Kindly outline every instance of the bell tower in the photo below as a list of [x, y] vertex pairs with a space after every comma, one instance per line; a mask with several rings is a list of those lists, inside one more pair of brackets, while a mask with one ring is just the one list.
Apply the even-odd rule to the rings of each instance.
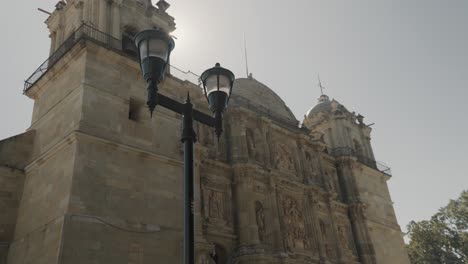
[[[160, 110], [152, 120], [145, 108], [145, 83], [142, 79], [132, 40], [135, 33], [149, 28], [159, 28], [169, 32], [175, 30], [174, 18], [166, 12], [169, 6], [164, 0], [153, 6], [150, 1], [134, 0], [70, 0], [58, 2], [55, 10], [46, 21], [51, 37], [50, 56], [26, 82], [24, 94], [34, 100], [32, 123], [26, 138], [31, 150], [23, 168], [24, 180], [22, 195], [16, 206], [11, 233], [13, 234], [7, 245], [7, 256], [0, 251], [1, 257], [7, 257], [7, 264], [33, 263], [38, 264], [107, 263], [146, 263], [150, 262], [181, 263], [179, 251], [182, 238], [182, 224], [180, 215], [182, 211], [182, 167], [180, 145], [173, 137], [180, 128], [180, 117]], [[188, 90], [195, 90], [191, 94], [195, 105], [199, 98], [204, 99], [197, 86], [168, 77], [160, 89], [168, 96], [186, 95]]]
[[70, 36], [84, 24], [98, 30], [102, 33], [117, 39], [121, 39], [123, 34], [132, 34], [137, 30], [147, 29], [156, 27], [172, 33], [175, 29], [175, 25], [174, 18], [169, 15], [166, 11], [170, 6], [166, 1], [162, 0], [157, 3], [157, 7], [153, 6], [150, 0], [73, 0], [63, 1], [57, 2], [55, 10], [46, 21], [46, 23], [50, 31], [51, 45], [51, 54], [58, 50]]
[[409, 263], [403, 240], [403, 235], [397, 221], [388, 189], [387, 182], [391, 177], [390, 168], [375, 160], [370, 140], [371, 126], [365, 124], [363, 116], [347, 110], [345, 106], [323, 94], [318, 98], [318, 104], [309, 110], [303, 121], [303, 125], [312, 131], [322, 133], [327, 147], [327, 151], [329, 155], [335, 158], [342, 200], [348, 205], [350, 219], [358, 253], [363, 264], [384, 263]]

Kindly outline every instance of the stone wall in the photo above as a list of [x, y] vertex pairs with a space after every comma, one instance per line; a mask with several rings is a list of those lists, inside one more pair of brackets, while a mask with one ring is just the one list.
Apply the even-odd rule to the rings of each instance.
[[11, 242], [12, 242], [16, 223], [19, 203], [21, 196], [24, 178], [24, 173], [19, 170], [3, 166], [0, 166], [0, 210], [1, 214], [0, 221], [0, 264], [6, 264], [7, 250]]

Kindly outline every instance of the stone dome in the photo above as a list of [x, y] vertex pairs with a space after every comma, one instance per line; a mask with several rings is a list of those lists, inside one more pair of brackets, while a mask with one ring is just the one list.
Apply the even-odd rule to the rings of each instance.
[[282, 99], [274, 92], [270, 88], [263, 84], [252, 78], [240, 78], [235, 80], [233, 90], [233, 100], [236, 101], [236, 96], [241, 97], [249, 102], [249, 104], [262, 108], [266, 111], [270, 113], [292, 121], [297, 122], [297, 120], [292, 112]]
[[321, 95], [321, 96], [318, 101], [320, 102], [308, 111], [306, 116], [309, 118], [319, 113], [330, 113], [334, 112], [338, 110], [342, 112], [349, 112], [344, 106], [337, 101], [333, 99], [331, 101], [327, 95]]

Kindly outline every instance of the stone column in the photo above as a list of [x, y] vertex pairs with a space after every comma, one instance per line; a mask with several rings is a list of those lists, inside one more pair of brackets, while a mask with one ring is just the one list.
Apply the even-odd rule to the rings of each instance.
[[328, 199], [327, 203], [330, 219], [330, 223], [331, 223], [334, 241], [335, 247], [336, 245], [337, 259], [341, 261], [338, 263], [342, 263], [343, 259], [345, 256], [341, 245], [339, 241], [338, 230], [336, 218], [334, 213], [336, 209], [334, 207], [333, 203], [334, 201], [332, 197], [328, 197]]
[[77, 29], [83, 22], [84, 20], [84, 2], [82, 1], [77, 1], [74, 6], [78, 11], [78, 15], [77, 15], [75, 23]]
[[350, 204], [349, 207], [350, 212], [349, 212], [352, 231], [354, 238], [356, 248], [358, 253], [359, 259], [362, 264], [375, 264], [377, 263], [373, 246], [370, 237], [367, 226], [365, 222], [365, 216], [364, 211], [366, 206], [363, 203], [357, 202], [356, 203]]
[[271, 224], [273, 247], [276, 251], [285, 252], [285, 247], [283, 242], [283, 238], [281, 230], [280, 217], [279, 213], [278, 196], [276, 182], [274, 178], [270, 178], [270, 182], [269, 191], [270, 194], [269, 199], [269, 206], [270, 210], [268, 210], [268, 216], [265, 223]]
[[314, 194], [310, 194], [309, 204], [311, 209], [312, 213], [310, 214], [311, 218], [312, 229], [314, 234], [314, 238], [318, 251], [319, 256], [322, 262], [327, 258], [327, 255], [325, 245], [320, 238], [321, 237], [320, 220], [317, 216], [317, 214], [320, 210], [318, 206], [319, 202], [314, 196]]
[[314, 256], [316, 256], [320, 259], [324, 259], [326, 256], [325, 248], [321, 241], [317, 236], [321, 234], [319, 224], [319, 220], [316, 213], [320, 210], [317, 208], [318, 201], [314, 198], [314, 194], [310, 193], [306, 200], [304, 208], [305, 208], [306, 221], [308, 233], [308, 237], [310, 244], [310, 249], [312, 249], [314, 253]]
[[53, 54], [55, 52], [56, 48], [56, 32], [52, 32], [49, 36], [51, 40], [51, 42], [49, 56]]
[[233, 163], [240, 162], [244, 162], [248, 160], [248, 154], [246, 138], [246, 127], [245, 120], [241, 119], [241, 113], [236, 113], [234, 109], [231, 114], [226, 119], [226, 124], [231, 124], [230, 127], [231, 142], [230, 143], [230, 158]]
[[85, 0], [83, 10], [83, 22], [88, 24], [90, 25], [94, 25], [92, 19], [92, 17], [93, 3], [89, 1], [91, 0]]
[[352, 163], [354, 162], [353, 158], [345, 157], [337, 158], [337, 172], [340, 183], [343, 192], [343, 200], [348, 203], [348, 204], [359, 200], [359, 194], [352, 170]]
[[203, 161], [207, 157], [206, 148], [199, 145], [200, 144], [195, 144], [194, 176], [194, 186], [195, 190], [194, 197], [194, 210], [195, 232], [195, 254], [196, 264], [201, 264], [212, 263], [211, 256], [210, 256], [214, 251], [214, 245], [208, 242], [203, 231], [203, 227], [204, 217], [202, 213], [202, 205], [203, 201], [202, 192], [202, 181]]
[[255, 213], [255, 200], [253, 196], [253, 178], [251, 173], [249, 173], [246, 167], [240, 165], [234, 167], [234, 189], [237, 212], [237, 223], [239, 246], [245, 246], [259, 243], [258, 230]]
[[99, 0], [99, 9], [98, 28], [99, 30], [106, 33], [107, 27], [107, 23], [108, 19], [107, 14], [108, 14], [107, 10], [108, 4], [108, 0]]
[[262, 126], [261, 124], [262, 137], [264, 148], [264, 163], [267, 167], [271, 167], [271, 155], [270, 140], [268, 137], [268, 128], [270, 127], [271, 121], [267, 120], [266, 118], [262, 118]]
[[194, 208], [195, 230], [195, 240], [197, 241], [204, 240], [203, 234], [202, 230], [203, 218], [201, 210], [202, 200], [202, 183], [201, 179], [202, 163], [206, 156], [206, 152], [203, 147], [202, 147], [195, 143], [195, 149], [194, 172], [194, 190], [195, 188], [194, 197]]
[[114, 0], [112, 6], [112, 25], [111, 32], [110, 34], [115, 38], [120, 39], [121, 37], [121, 16], [120, 12], [122, 4], [122, 0]]
[[60, 23], [57, 28], [56, 32], [55, 43], [55, 50], [56, 50], [60, 47], [64, 40], [64, 28], [63, 24]]

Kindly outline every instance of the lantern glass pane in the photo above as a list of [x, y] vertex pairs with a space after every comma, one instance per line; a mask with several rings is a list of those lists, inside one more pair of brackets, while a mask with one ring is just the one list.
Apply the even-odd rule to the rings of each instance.
[[[160, 39], [150, 39], [149, 41], [147, 40], [142, 41], [140, 45], [140, 54], [141, 60], [143, 60], [149, 56], [150, 57], [156, 57], [161, 59], [166, 62], [167, 62], [169, 50], [169, 45], [164, 41]], [[149, 46], [148, 48], [148, 44], [149, 42]]]
[[[218, 78], [217, 80], [218, 75], [213, 75], [209, 77], [208, 77], [206, 81], [206, 90], [208, 96], [211, 92], [218, 91]], [[228, 77], [223, 75], [219, 75], [219, 90], [229, 95], [231, 86], [230, 81]]]

